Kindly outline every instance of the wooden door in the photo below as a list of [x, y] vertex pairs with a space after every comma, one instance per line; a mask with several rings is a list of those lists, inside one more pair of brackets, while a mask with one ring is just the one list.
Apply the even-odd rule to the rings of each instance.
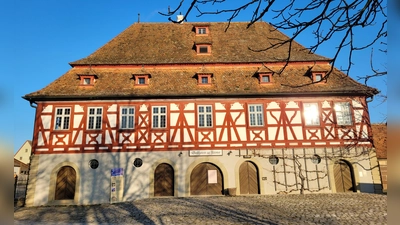
[[240, 194], [259, 194], [258, 172], [258, 171], [257, 167], [251, 162], [247, 161], [243, 163], [242, 163], [239, 169], [239, 174], [240, 190]]
[[355, 189], [353, 183], [353, 176], [352, 171], [349, 165], [345, 162], [341, 160], [340, 160], [336, 162], [335, 161], [334, 170], [334, 176], [335, 180], [336, 192], [351, 192], [355, 191]]
[[201, 163], [194, 168], [191, 174], [190, 181], [190, 195], [223, 195], [223, 178], [220, 169], [216, 166], [210, 163]]
[[57, 175], [56, 187], [55, 196], [55, 200], [74, 199], [75, 192], [76, 178], [76, 173], [74, 169], [69, 166], [65, 166], [60, 169], [60, 170]]
[[169, 164], [163, 163], [159, 165], [158, 165], [155, 171], [154, 176], [154, 196], [174, 196], [174, 172], [173, 168]]

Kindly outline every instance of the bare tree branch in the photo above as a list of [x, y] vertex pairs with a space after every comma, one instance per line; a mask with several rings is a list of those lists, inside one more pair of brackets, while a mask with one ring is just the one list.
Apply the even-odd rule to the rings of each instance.
[[[353, 63], [354, 52], [371, 48], [376, 45], [383, 45], [386, 49], [387, 27], [386, 0], [310, 0], [306, 1], [294, 0], [290, 0], [285, 2], [272, 0], [248, 0], [235, 5], [232, 1], [220, 0], [187, 0], [189, 3], [185, 11], [184, 20], [195, 8], [197, 12], [197, 18], [206, 15], [214, 15], [227, 14], [228, 28], [231, 22], [241, 13], [247, 10], [253, 10], [249, 19], [248, 28], [256, 22], [261, 20], [265, 17], [270, 18], [270, 24], [276, 29], [294, 32], [288, 40], [281, 40], [263, 48], [258, 49], [248, 48], [254, 51], [264, 51], [289, 44], [288, 57], [282, 60], [288, 62], [291, 60], [291, 51], [293, 47], [292, 42], [302, 34], [312, 34], [314, 38], [314, 43], [307, 47], [311, 53], [316, 52], [322, 45], [331, 45], [332, 41], [336, 42], [335, 46], [336, 48], [332, 60], [332, 69], [341, 52], [348, 56], [346, 68], [341, 68], [347, 75], [351, 70]], [[386, 71], [380, 71], [371, 67], [374, 74], [363, 77], [366, 84], [372, 78], [387, 75]], [[171, 12], [161, 14], [169, 17], [168, 19], [173, 22], [178, 22], [171, 19], [171, 16], [184, 7], [185, 0], [181, 0], [178, 6]], [[360, 29], [368, 29], [372, 32], [369, 36], [370, 40], [365, 37], [360, 37], [358, 33]], [[287, 63], [282, 69], [281, 72], [286, 68]], [[328, 80], [329, 74], [324, 78]], [[381, 52], [387, 52], [384, 48]], [[379, 25], [379, 29], [375, 28]]]

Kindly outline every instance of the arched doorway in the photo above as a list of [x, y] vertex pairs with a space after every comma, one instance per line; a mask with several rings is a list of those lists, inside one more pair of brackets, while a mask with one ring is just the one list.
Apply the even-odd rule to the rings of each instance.
[[216, 166], [210, 163], [201, 163], [195, 167], [192, 172], [190, 178], [190, 195], [223, 195], [223, 178], [221, 170]]
[[258, 169], [255, 165], [255, 164], [249, 161], [247, 161], [242, 163], [239, 169], [239, 174], [240, 190], [240, 194], [259, 194], [259, 184]]
[[335, 182], [336, 192], [355, 192], [356, 190], [355, 186], [353, 169], [351, 165], [347, 161], [343, 160], [339, 160], [335, 162], [333, 169]]
[[154, 174], [154, 196], [174, 196], [174, 171], [171, 165], [170, 165], [166, 163], [162, 163], [156, 167]]
[[75, 193], [76, 177], [76, 173], [74, 169], [69, 166], [65, 166], [61, 168], [57, 174], [56, 186], [55, 195], [55, 200], [57, 200], [74, 199]]

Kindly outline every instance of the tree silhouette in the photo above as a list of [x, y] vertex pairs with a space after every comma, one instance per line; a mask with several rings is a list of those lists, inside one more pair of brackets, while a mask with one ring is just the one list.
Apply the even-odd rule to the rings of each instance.
[[[224, 0], [181, 0], [179, 4], [172, 9], [168, 8], [168, 12], [159, 12], [160, 14], [168, 17], [171, 22], [178, 23], [186, 20], [191, 13], [195, 13], [197, 17], [208, 15], [226, 15], [228, 23], [227, 29], [229, 29], [229, 25], [239, 14], [251, 11], [248, 22], [248, 27], [252, 26], [255, 22], [268, 18], [268, 22], [276, 29], [292, 32], [291, 37], [268, 46], [262, 46], [258, 49], [250, 49], [254, 51], [266, 51], [289, 44], [289, 52], [286, 62], [290, 61], [292, 47], [291, 43], [297, 38], [302, 35], [308, 35], [313, 42], [308, 48], [310, 52], [315, 52], [323, 46], [333, 47], [336, 49], [331, 62], [333, 68], [338, 57], [342, 51], [348, 58], [346, 67], [340, 69], [348, 75], [353, 64], [354, 57], [354, 53], [358, 51], [369, 51], [371, 55], [371, 60], [370, 64], [371, 74], [366, 74], [358, 77], [358, 79], [366, 84], [373, 78], [386, 76], [387, 72], [386, 66], [373, 64], [374, 59], [381, 58], [382, 54], [376, 55], [376, 49], [386, 55], [387, 49], [387, 19], [386, 6], [387, 2], [384, 0], [310, 0], [306, 1], [294, 0], [285, 1], [267, 0], [251, 0], [236, 2]], [[182, 17], [179, 17], [179, 21], [171, 18], [179, 13], [184, 12]], [[367, 31], [369, 35], [367, 37], [364, 35]], [[329, 76], [329, 72], [325, 78], [326, 80]], [[385, 101], [387, 96], [383, 96]], [[365, 32], [360, 33], [361, 29]]]

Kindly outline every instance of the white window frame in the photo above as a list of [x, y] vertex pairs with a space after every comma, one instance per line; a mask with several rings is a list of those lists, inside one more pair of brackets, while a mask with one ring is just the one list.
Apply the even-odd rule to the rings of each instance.
[[198, 127], [206, 128], [213, 127], [213, 119], [212, 112], [213, 114], [212, 106], [210, 105], [198, 105]]
[[334, 107], [336, 116], [336, 120], [338, 125], [352, 125], [353, 123], [351, 110], [350, 103], [348, 102], [338, 102], [334, 104]]
[[69, 130], [70, 126], [70, 122], [71, 108], [67, 107], [61, 107], [55, 109], [55, 117], [54, 130]]
[[[166, 128], [167, 124], [167, 107], [165, 106], [153, 106], [152, 109], [152, 128], [156, 128], [157, 129], [162, 128]], [[165, 111], [163, 112], [162, 113], [162, 108]], [[163, 122], [164, 120], [164, 124]], [[155, 111], [156, 110], [158, 111]]]
[[303, 103], [304, 117], [305, 125], [310, 126], [319, 126], [320, 124], [320, 115], [319, 110], [318, 103]]
[[198, 30], [197, 34], [204, 34], [202, 35], [207, 34], [207, 28], [205, 27], [198, 27], [197, 30]]
[[264, 126], [264, 122], [263, 115], [264, 115], [263, 110], [263, 105], [261, 104], [249, 104], [248, 106], [249, 122], [249, 126]]
[[131, 106], [121, 106], [120, 109], [120, 129], [134, 129], [135, 127], [135, 107]]
[[[90, 130], [98, 130], [102, 128], [102, 118], [103, 108], [101, 107], [89, 107], [88, 110], [87, 129]], [[93, 109], [93, 114], [92, 112]]]

